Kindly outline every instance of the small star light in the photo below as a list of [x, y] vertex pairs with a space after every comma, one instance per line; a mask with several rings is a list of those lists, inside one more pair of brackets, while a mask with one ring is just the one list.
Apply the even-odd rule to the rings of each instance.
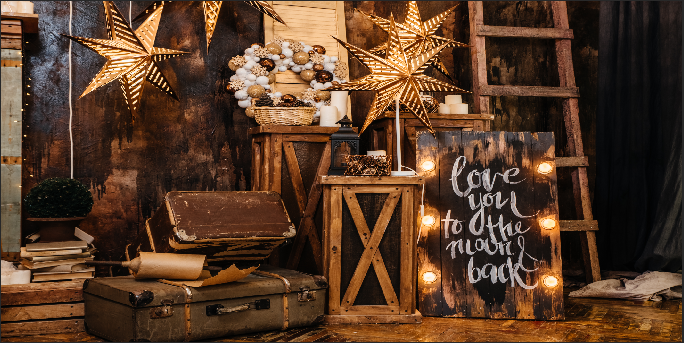
[[143, 83], [145, 79], [162, 91], [178, 101], [178, 96], [172, 89], [157, 63], [163, 60], [183, 54], [187, 52], [155, 47], [153, 45], [157, 32], [163, 6], [160, 6], [134, 31], [116, 6], [110, 1], [104, 1], [107, 28], [110, 39], [95, 39], [63, 35], [89, 48], [107, 58], [107, 62], [87, 87], [81, 97], [114, 80], [118, 80], [130, 110], [134, 118], [137, 116], [143, 89]]
[[400, 100], [428, 129], [433, 135], [435, 134], [420, 96], [420, 91], [470, 93], [453, 85], [434, 79], [423, 74], [430, 60], [453, 41], [448, 41], [419, 54], [413, 55], [408, 54], [403, 43], [400, 38], [400, 34], [395, 24], [393, 16], [390, 16], [390, 24], [389, 37], [385, 58], [380, 57], [367, 51], [335, 38], [342, 45], [365, 66], [369, 69], [371, 73], [359, 79], [328, 88], [327, 90], [371, 90], [376, 92], [370, 111], [361, 130], [362, 133], [368, 125], [381, 115], [390, 103], [398, 96]]
[[[395, 23], [399, 31], [399, 36], [406, 49], [406, 52], [415, 55], [424, 52], [441, 44], [448, 43], [447, 47], [470, 47], [466, 44], [457, 42], [447, 38], [435, 35], [436, 30], [440, 27], [446, 18], [457, 7], [455, 6], [423, 22], [416, 1], [409, 1], [407, 4], [407, 14], [404, 24]], [[390, 32], [390, 21], [372, 14], [368, 14], [362, 11], [359, 11], [367, 17], [382, 29], [389, 34]], [[453, 81], [442, 61], [435, 55], [430, 62], [432, 66]], [[371, 52], [382, 55], [386, 49], [386, 43], [370, 50]]]

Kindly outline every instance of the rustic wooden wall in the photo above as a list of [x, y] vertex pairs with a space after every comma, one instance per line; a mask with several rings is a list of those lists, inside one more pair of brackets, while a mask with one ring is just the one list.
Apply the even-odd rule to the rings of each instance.
[[[568, 2], [569, 27], [575, 31], [572, 49], [576, 81], [580, 91], [580, 120], [585, 153], [590, 161], [589, 174], [590, 191], [593, 197], [595, 174], [595, 120], [597, 104], [598, 29], [599, 2]], [[559, 82], [553, 42], [534, 39], [488, 38], [486, 43], [488, 84], [558, 86]], [[556, 156], [566, 156], [566, 135], [562, 115], [561, 99], [516, 97], [492, 97], [491, 108], [496, 115], [491, 131], [509, 131], [554, 132], [556, 139]], [[393, 14], [399, 23], [405, 19], [406, 3], [398, 1], [347, 1], [345, 9], [348, 42], [362, 48], [371, 48], [383, 43], [387, 36], [383, 31], [355, 9], [387, 18]], [[544, 2], [484, 1], [484, 20], [486, 25], [543, 27], [553, 27], [550, 5]], [[426, 20], [454, 6], [456, 10], [450, 14], [436, 33], [463, 43], [469, 43], [468, 5], [466, 1], [423, 1], [418, 3], [422, 19]], [[472, 90], [472, 79], [470, 53], [469, 48], [450, 48], [444, 50], [440, 55], [460, 88]], [[575, 210], [571, 179], [568, 171], [558, 170], [560, 219], [575, 219]], [[563, 235], [563, 256], [564, 268], [582, 270], [579, 235]], [[353, 121], [357, 127], [362, 125], [373, 98], [373, 92], [351, 92]], [[355, 60], [350, 62], [350, 78], [354, 79], [367, 74], [368, 70]], [[427, 74], [438, 79], [447, 80], [440, 73], [429, 68]], [[463, 95], [464, 102], [473, 103], [473, 95]], [[445, 93], [436, 93], [436, 97], [443, 103]]]
[[[247, 130], [256, 125], [224, 90], [231, 73], [226, 61], [254, 43], [263, 41], [262, 14], [243, 2], [224, 2], [209, 53], [206, 49], [203, 12], [199, 2], [172, 2], [164, 7], [155, 46], [186, 51], [190, 53], [158, 63], [181, 99], [177, 102], [145, 81], [140, 118], [133, 121], [117, 81], [77, 99], [105, 62], [105, 58], [77, 43], [72, 45], [74, 169], [74, 177], [91, 187], [95, 200], [93, 210], [80, 227], [95, 236], [99, 259], [116, 259], [122, 256], [125, 245], [144, 229], [144, 222], [160, 204], [165, 193], [174, 190], [248, 190], [250, 177], [250, 143]], [[70, 41], [58, 34], [69, 34], [69, 2], [35, 2], [35, 13], [40, 15], [38, 34], [26, 36], [25, 75], [32, 91], [24, 97], [26, 105], [23, 150], [24, 161], [23, 180], [24, 196], [38, 181], [51, 177], [69, 177], [70, 170], [68, 46]], [[107, 38], [102, 2], [73, 2], [73, 36]], [[132, 14], [133, 18], [151, 2], [133, 2]], [[129, 1], [115, 1], [121, 12], [128, 16]], [[34, 229], [24, 220], [24, 233]]]
[[[209, 54], [206, 50], [202, 9], [198, 2], [173, 2], [165, 6], [155, 46], [183, 50], [191, 54], [160, 62], [161, 67], [181, 99], [178, 103], [146, 83], [140, 117], [132, 120], [116, 81], [78, 100], [79, 96], [104, 63], [104, 58], [78, 44], [73, 43], [73, 96], [74, 177], [91, 187], [95, 198], [94, 210], [82, 224], [82, 229], [96, 236], [100, 259], [119, 258], [125, 245], [143, 229], [144, 220], [152, 214], [166, 192], [173, 190], [249, 190], [251, 159], [247, 129], [256, 125], [224, 90], [230, 72], [226, 61], [256, 42], [264, 41], [262, 15], [243, 2], [224, 2]], [[69, 2], [35, 2], [35, 13], [40, 15], [39, 34], [25, 35], [25, 77], [32, 90], [24, 98], [26, 105], [24, 126], [22, 191], [23, 195], [39, 181], [52, 176], [69, 177], [69, 169], [68, 40], [58, 33], [69, 33]], [[598, 30], [598, 2], [569, 2], [569, 19], [576, 38], [572, 44], [576, 78], [581, 91], [580, 106], [585, 152], [590, 158], [590, 186], [593, 191], [595, 155], [594, 148]], [[488, 44], [488, 66], [491, 84], [502, 83], [552, 85], [558, 83], [551, 43], [526, 40], [506, 42], [491, 39]], [[492, 129], [510, 131], [553, 131], [557, 138], [557, 155], [564, 155], [564, 134], [560, 102], [551, 99], [502, 98], [493, 100], [493, 107], [497, 116]], [[405, 3], [401, 2], [344, 2], [348, 42], [368, 49], [382, 42], [384, 34], [353, 8], [386, 17], [393, 13], [400, 22], [405, 18]], [[492, 25], [550, 26], [552, 21], [545, 4], [533, 2], [485, 2], [485, 22]], [[459, 3], [457, 10], [449, 16], [438, 33], [467, 43], [469, 34], [466, 2], [436, 2], [419, 2], [422, 18], [429, 18]], [[102, 2], [73, 2], [73, 35], [97, 38], [107, 38]], [[467, 49], [449, 49], [442, 54], [448, 68], [453, 71], [460, 87], [471, 89], [470, 55]], [[561, 172], [559, 176], [561, 219], [574, 216], [570, 178]], [[361, 124], [373, 96], [366, 92], [352, 92], [353, 118], [357, 125]], [[368, 72], [356, 62], [350, 61], [350, 74], [353, 79]], [[151, 2], [133, 2], [133, 18]], [[129, 1], [115, 1], [121, 11], [128, 15]], [[25, 234], [34, 230], [27, 221], [22, 221]], [[563, 249], [564, 261], [580, 259], [579, 254], [566, 260], [567, 249]], [[467, 95], [464, 101], [473, 102]]]

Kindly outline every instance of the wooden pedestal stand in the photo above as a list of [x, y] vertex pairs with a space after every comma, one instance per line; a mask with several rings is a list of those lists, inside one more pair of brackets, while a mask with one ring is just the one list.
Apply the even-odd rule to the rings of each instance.
[[[394, 134], [396, 130], [395, 125], [395, 112], [384, 112], [383, 116], [371, 123], [366, 131], [370, 133], [370, 137], [361, 137], [370, 140], [367, 144], [369, 150], [386, 150], [387, 154], [392, 156], [392, 170], [397, 170], [396, 141]], [[491, 122], [494, 118], [494, 114], [468, 114], [446, 115], [430, 114], [430, 121], [435, 131], [454, 130], [479, 131], [491, 131]], [[415, 170], [416, 142], [416, 130], [425, 126], [411, 113], [402, 112], [400, 115], [400, 129], [407, 136], [402, 138], [403, 143], [401, 148], [403, 165]]]
[[[270, 264], [319, 275], [323, 273], [321, 245], [320, 239], [322, 223], [316, 221], [322, 191], [319, 182], [318, 176], [327, 174], [330, 164], [330, 148], [329, 139], [331, 134], [337, 131], [339, 127], [265, 125], [252, 128], [249, 132], [252, 136], [252, 191], [274, 191], [280, 193], [291, 220], [296, 226], [297, 234], [293, 244], [276, 250], [269, 259]], [[313, 255], [312, 262], [309, 258], [300, 259], [305, 251], [307, 256]]]
[[421, 177], [402, 177], [322, 176], [318, 179], [324, 190], [324, 217], [323, 252], [324, 274], [329, 283], [326, 324], [385, 323], [422, 323], [422, 317], [416, 309], [416, 244], [421, 189], [424, 181]]

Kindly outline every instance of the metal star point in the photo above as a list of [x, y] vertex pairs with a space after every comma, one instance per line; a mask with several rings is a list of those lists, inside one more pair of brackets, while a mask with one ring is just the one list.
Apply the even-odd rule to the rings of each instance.
[[150, 16], [134, 31], [114, 3], [110, 1], [103, 1], [106, 15], [106, 23], [109, 39], [97, 39], [63, 35], [87, 47], [105, 57], [107, 61], [79, 98], [112, 81], [118, 80], [130, 110], [134, 118], [137, 117], [143, 90], [143, 81], [146, 80], [171, 97], [178, 100], [178, 96], [173, 90], [157, 63], [163, 60], [183, 54], [187, 52], [155, 47], [153, 46], [156, 36], [163, 6], [156, 8]]
[[452, 42], [448, 41], [415, 55], [408, 53], [400, 36], [400, 32], [392, 15], [389, 20], [389, 36], [385, 51], [385, 58], [379, 56], [333, 37], [342, 45], [372, 73], [359, 79], [328, 88], [327, 90], [372, 90], [376, 92], [370, 111], [361, 130], [362, 133], [377, 117], [381, 115], [390, 103], [398, 96], [401, 102], [434, 134], [427, 112], [420, 97], [420, 91], [430, 91], [470, 93], [450, 84], [434, 79], [423, 74], [433, 57]]
[[[447, 42], [446, 47], [470, 47], [467, 44], [461, 43], [439, 36], [435, 35], [436, 30], [440, 27], [446, 18], [457, 6], [455, 6], [443, 12], [424, 22], [422, 21], [416, 0], [407, 2], [407, 14], [404, 24], [395, 23], [399, 31], [399, 36], [406, 49], [409, 54], [418, 54]], [[366, 16], [383, 30], [389, 34], [390, 30], [389, 20], [358, 10]], [[430, 64], [452, 81], [453, 80], [440, 58], [436, 55], [431, 59]], [[383, 44], [368, 51], [382, 55], [387, 48], [387, 44]]]

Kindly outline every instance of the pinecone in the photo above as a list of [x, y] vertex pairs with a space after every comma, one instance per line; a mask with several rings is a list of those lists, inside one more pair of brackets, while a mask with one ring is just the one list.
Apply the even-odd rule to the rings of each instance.
[[306, 107], [306, 103], [301, 100], [300, 101], [299, 99], [294, 102], [293, 107]]
[[255, 102], [255, 106], [260, 107], [273, 106], [274, 101], [273, 101], [269, 95], [265, 93]]

